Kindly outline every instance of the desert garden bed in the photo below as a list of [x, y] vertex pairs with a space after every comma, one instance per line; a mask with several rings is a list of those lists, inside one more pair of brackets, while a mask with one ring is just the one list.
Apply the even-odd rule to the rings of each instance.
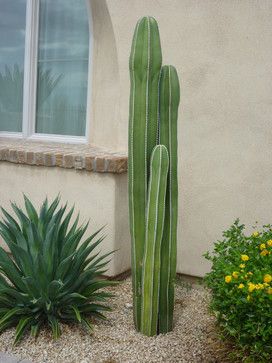
[[96, 322], [93, 334], [90, 335], [77, 325], [62, 325], [62, 336], [57, 340], [52, 340], [51, 330], [42, 330], [37, 340], [27, 336], [23, 340], [18, 346], [13, 347], [14, 329], [8, 330], [0, 335], [0, 352], [8, 352], [30, 360], [34, 363], [60, 363], [64, 362], [77, 363], [105, 362], [103, 363], [126, 362], [174, 362], [185, 363], [210, 362], [228, 362], [228, 347], [221, 342], [218, 335], [214, 317], [208, 312], [209, 292], [201, 284], [188, 283], [178, 279], [176, 289], [175, 312], [175, 327], [172, 332], [154, 337], [146, 337], [135, 331], [133, 323], [132, 311], [131, 280], [127, 279], [118, 286], [109, 288], [115, 295], [112, 301], [113, 312], [107, 313], [108, 320]]

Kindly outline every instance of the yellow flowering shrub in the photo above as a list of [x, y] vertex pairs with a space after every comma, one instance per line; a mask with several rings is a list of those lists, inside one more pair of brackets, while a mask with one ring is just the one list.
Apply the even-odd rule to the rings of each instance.
[[212, 263], [211, 272], [205, 276], [206, 285], [211, 289], [212, 295], [211, 308], [215, 313], [221, 326], [227, 337], [231, 337], [237, 345], [241, 352], [241, 356], [248, 355], [250, 359], [261, 361], [272, 361], [272, 226], [268, 225], [248, 235], [245, 232], [245, 226], [240, 224], [238, 219], [227, 231], [223, 232], [223, 236], [222, 240], [215, 243], [213, 253], [206, 252], [205, 257]]

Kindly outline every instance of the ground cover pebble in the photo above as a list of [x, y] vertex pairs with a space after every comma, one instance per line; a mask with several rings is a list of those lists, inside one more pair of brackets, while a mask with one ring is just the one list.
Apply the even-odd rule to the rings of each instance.
[[49, 329], [42, 331], [36, 341], [26, 336], [19, 346], [12, 347], [14, 328], [0, 334], [0, 352], [15, 354], [23, 359], [28, 359], [35, 363], [153, 363], [157, 362], [172, 363], [222, 363], [229, 362], [227, 355], [229, 348], [221, 342], [218, 335], [214, 317], [208, 313], [209, 293], [203, 286], [185, 284], [179, 281], [176, 287], [175, 322], [175, 327], [173, 331], [167, 334], [154, 337], [146, 337], [134, 331], [131, 288], [131, 280], [127, 279], [118, 286], [110, 289], [116, 295], [112, 300], [113, 311], [107, 315], [109, 320], [95, 323], [93, 335], [89, 335], [77, 325], [62, 325], [62, 337], [56, 341], [52, 340]]

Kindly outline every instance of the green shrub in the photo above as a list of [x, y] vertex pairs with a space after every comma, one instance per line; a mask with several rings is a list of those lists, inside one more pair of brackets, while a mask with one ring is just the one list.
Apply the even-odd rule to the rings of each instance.
[[245, 233], [245, 226], [240, 224], [238, 219], [227, 231], [223, 232], [223, 240], [215, 242], [214, 254], [206, 253], [205, 257], [212, 262], [212, 267], [211, 272], [206, 275], [205, 280], [212, 293], [211, 309], [215, 312], [219, 322], [227, 336], [232, 337], [240, 349], [242, 349], [242, 353], [248, 356], [248, 361], [270, 361], [272, 358], [272, 228], [270, 225], [264, 226], [261, 231], [255, 231], [249, 237]]
[[61, 332], [59, 322], [78, 322], [90, 331], [92, 327], [89, 317], [104, 318], [103, 312], [111, 309], [103, 303], [112, 295], [99, 290], [114, 283], [99, 278], [106, 270], [108, 262], [107, 258], [110, 254], [99, 256], [99, 253], [90, 254], [100, 244], [104, 237], [97, 237], [101, 229], [88, 238], [79, 246], [81, 240], [89, 224], [78, 226], [79, 216], [71, 223], [74, 207], [65, 214], [68, 205], [59, 206], [59, 196], [49, 205], [47, 199], [43, 202], [39, 214], [26, 196], [25, 203], [26, 214], [12, 202], [12, 208], [16, 215], [17, 220], [2, 208], [5, 219], [0, 224], [0, 233], [11, 252], [11, 256], [0, 247], [0, 332], [12, 326], [16, 326], [15, 343], [19, 341], [28, 329], [35, 338], [43, 325], [49, 324], [52, 330], [54, 338], [60, 337]]

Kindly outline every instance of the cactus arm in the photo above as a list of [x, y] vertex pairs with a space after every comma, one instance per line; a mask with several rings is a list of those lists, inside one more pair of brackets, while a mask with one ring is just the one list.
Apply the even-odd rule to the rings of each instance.
[[177, 127], [178, 109], [180, 97], [179, 82], [176, 70], [173, 66], [163, 66], [162, 69], [160, 84], [160, 143], [165, 145], [169, 152], [169, 168], [166, 200], [165, 219], [163, 237], [161, 247], [161, 267], [160, 290], [159, 325], [159, 333], [165, 333], [173, 329], [174, 292], [174, 288], [176, 272], [177, 238], [177, 225], [178, 191], [177, 168]]
[[132, 275], [133, 287], [134, 319], [136, 330], [140, 330], [141, 308], [141, 297], [142, 291], [141, 287], [142, 277], [142, 262], [144, 250], [145, 232], [145, 216], [147, 197], [147, 189], [149, 173], [149, 162], [152, 150], [156, 143], [156, 139], [158, 118], [158, 89], [159, 75], [161, 67], [161, 53], [159, 33], [156, 21], [152, 18], [148, 17], [144, 17], [137, 23], [132, 44], [130, 59], [130, 72], [131, 86], [130, 105], [129, 128], [129, 164], [128, 162], [130, 227], [132, 252]]
[[141, 332], [148, 336], [157, 335], [159, 300], [160, 274], [161, 263], [160, 265], [161, 243], [163, 233], [167, 179], [169, 163], [168, 151], [164, 145], [157, 145], [154, 149], [151, 157], [150, 176], [148, 192], [146, 235], [145, 247], [143, 263], [142, 290]]

